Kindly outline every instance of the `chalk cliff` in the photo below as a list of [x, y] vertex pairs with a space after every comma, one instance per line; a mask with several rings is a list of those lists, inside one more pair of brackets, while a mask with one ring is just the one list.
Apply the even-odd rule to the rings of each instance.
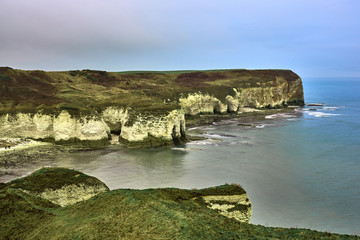
[[236, 113], [243, 107], [259, 108], [272, 108], [285, 107], [290, 104], [302, 105], [304, 101], [302, 82], [300, 77], [291, 71], [287, 70], [246, 70], [242, 69], [228, 70], [158, 72], [125, 72], [115, 73], [88, 70], [61, 72], [26, 71], [7, 68], [0, 68], [0, 138], [27, 138], [40, 139], [62, 143], [84, 142], [90, 144], [106, 144], [112, 134], [119, 137], [119, 141], [130, 146], [147, 146], [151, 147], [183, 142], [185, 138], [185, 122], [186, 116], [204, 114], [219, 114]]
[[233, 95], [226, 95], [225, 101], [221, 101], [217, 98], [208, 94], [204, 94], [200, 92], [196, 93], [191, 93], [186, 96], [179, 99], [180, 105], [187, 115], [195, 115], [203, 113], [216, 113], [237, 112], [241, 108], [245, 107], [260, 108], [274, 108], [287, 106], [289, 104], [302, 104], [304, 99], [303, 98], [302, 82], [300, 78], [295, 79], [289, 82], [282, 78], [278, 78], [270, 84], [268, 83], [259, 84], [259, 86], [253, 87], [240, 88], [233, 85]]
[[38, 113], [34, 114], [28, 113], [18, 113], [14, 115], [7, 114], [0, 117], [0, 138], [24, 138], [41, 139], [51, 141], [58, 143], [70, 143], [87, 141], [104, 143], [108, 141], [111, 132], [118, 136], [120, 141], [130, 146], [154, 147], [180, 142], [185, 140], [185, 117], [182, 110], [174, 110], [164, 113], [155, 115], [151, 113], [145, 113], [132, 111], [127, 109], [112, 107], [108, 107], [98, 116], [91, 115], [85, 116], [71, 116], [68, 111], [63, 110], [58, 116], [50, 114], [46, 114]]
[[145, 146], [154, 147], [159, 146], [166, 145], [173, 142], [179, 143], [185, 140], [185, 118], [183, 110], [173, 110], [168, 113], [154, 115], [151, 113], [140, 113], [136, 116], [134, 120], [125, 122], [121, 129], [120, 141], [125, 143], [129, 146], [133, 146], [135, 144], [140, 144]]
[[109, 128], [102, 119], [94, 116], [72, 117], [67, 111], [63, 110], [58, 116], [50, 114], [46, 114], [38, 113], [34, 114], [30, 113], [18, 113], [14, 115], [7, 114], [0, 117], [0, 138], [28, 138], [50, 140], [57, 142], [92, 141], [107, 140], [110, 132]]

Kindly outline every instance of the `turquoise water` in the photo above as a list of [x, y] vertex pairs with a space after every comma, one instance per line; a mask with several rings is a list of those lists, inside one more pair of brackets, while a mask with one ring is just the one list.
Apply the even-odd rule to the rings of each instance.
[[[299, 108], [292, 114], [281, 114], [269, 116], [265, 119], [259, 120], [251, 127], [241, 125], [243, 119], [233, 119], [198, 128], [189, 131], [202, 131], [204, 135], [212, 139], [189, 143], [181, 147], [138, 150], [113, 147], [95, 151], [59, 155], [55, 162], [44, 160], [30, 164], [22, 169], [14, 170], [23, 173], [28, 173], [41, 166], [52, 165], [71, 167], [95, 176], [102, 180], [111, 188], [146, 188], [165, 187], [200, 188], [227, 183], [239, 183], [246, 190], [253, 205], [252, 223], [268, 226], [275, 226], [307, 228], [325, 231], [360, 235], [360, 83], [360, 79], [303, 79], [306, 103], [321, 103], [325, 106]], [[309, 108], [316, 108], [315, 112]]]

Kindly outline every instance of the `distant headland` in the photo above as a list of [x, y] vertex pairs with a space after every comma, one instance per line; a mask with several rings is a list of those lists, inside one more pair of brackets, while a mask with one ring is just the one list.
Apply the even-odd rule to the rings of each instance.
[[55, 72], [17, 70], [7, 67], [0, 67], [0, 138], [27, 138], [62, 144], [66, 143], [93, 146], [99, 146], [108, 144], [110, 140], [123, 143], [130, 147], [152, 147], [176, 144], [186, 141], [186, 121], [193, 122], [201, 116], [213, 116], [217, 117], [249, 113], [254, 109], [273, 109], [282, 108], [292, 105], [304, 105], [303, 87], [301, 78], [290, 70], [249, 70], [241, 69], [194, 71], [150, 71], [110, 72], [90, 70]]

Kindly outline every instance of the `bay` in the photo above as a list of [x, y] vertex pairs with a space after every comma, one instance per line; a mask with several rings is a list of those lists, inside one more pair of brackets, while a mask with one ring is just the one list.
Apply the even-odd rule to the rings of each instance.
[[253, 206], [253, 215], [250, 223], [272, 226], [307, 228], [324, 231], [360, 235], [360, 79], [337, 78], [339, 79], [322, 78], [324, 79], [304, 79], [305, 99], [307, 103], [320, 103], [324, 106], [312, 106], [297, 109], [291, 114], [280, 114], [268, 116], [264, 119], [255, 121], [251, 126], [244, 125], [241, 118], [228, 120], [188, 130], [192, 132], [200, 132], [207, 140], [191, 142], [184, 145], [172, 148], [140, 149], [131, 149], [115, 146], [93, 151], [61, 154], [53, 161], [44, 160], [31, 163], [21, 169], [11, 170], [27, 174], [42, 166], [57, 166], [73, 168], [97, 177], [108, 185], [111, 189], [122, 188], [135, 188], [139, 189], [163, 187], [200, 188], [229, 183], [241, 184], [248, 194]]

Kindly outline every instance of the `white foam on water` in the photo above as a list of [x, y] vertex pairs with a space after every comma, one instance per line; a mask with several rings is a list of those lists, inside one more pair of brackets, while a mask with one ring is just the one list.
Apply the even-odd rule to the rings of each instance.
[[290, 118], [296, 118], [297, 116], [293, 114], [281, 113], [276, 113], [278, 114], [274, 114], [265, 116], [265, 119], [275, 119]]
[[213, 130], [216, 128], [212, 127], [202, 127], [197, 129], [204, 130]]
[[323, 110], [333, 111], [338, 109], [341, 107], [337, 106], [333, 106], [335, 107], [323, 107]]
[[244, 145], [252, 146], [255, 144], [253, 142], [249, 141], [241, 141], [240, 143]]
[[300, 119], [296, 118], [289, 118], [286, 120], [291, 121], [298, 121]]
[[206, 139], [208, 140], [195, 141], [187, 143], [187, 145], [216, 145], [216, 143], [220, 140]]
[[322, 112], [316, 111], [313, 112], [307, 111], [304, 112], [308, 114], [308, 115], [320, 118], [321, 117], [326, 117], [337, 116], [341, 114], [335, 114]]
[[205, 135], [205, 136], [214, 138], [218, 139], [227, 138], [234, 138], [238, 136], [226, 134], [217, 134], [207, 133], [203, 135]]
[[202, 150], [198, 148], [187, 148], [173, 147], [173, 148], [170, 149], [177, 151], [185, 151], [198, 150]]
[[262, 128], [275, 126], [275, 124], [259, 124], [255, 126], [257, 127], [256, 128], [262, 129]]

